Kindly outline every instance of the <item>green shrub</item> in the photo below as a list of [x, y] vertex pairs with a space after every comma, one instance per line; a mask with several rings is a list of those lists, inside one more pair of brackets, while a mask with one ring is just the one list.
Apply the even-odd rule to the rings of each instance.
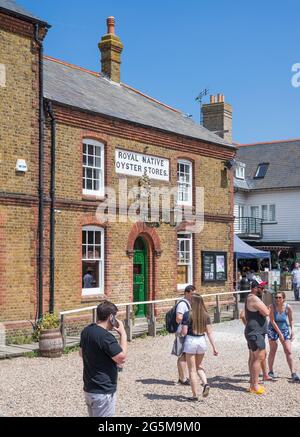
[[24, 354], [24, 357], [29, 358], [35, 358], [39, 357], [39, 351], [30, 351], [32, 352], [28, 352]]
[[34, 324], [33, 329], [34, 327], [34, 332], [32, 338], [34, 341], [38, 342], [40, 337], [41, 331], [49, 329], [55, 329], [59, 327], [60, 326], [60, 322], [59, 317], [55, 314], [46, 313], [43, 317], [43, 318], [39, 320]]
[[75, 346], [71, 346], [65, 347], [63, 353], [66, 355], [71, 353], [78, 352], [80, 350], [80, 346], [78, 345], [73, 345]]
[[16, 331], [13, 336], [8, 336], [8, 338], [7, 340], [9, 344], [15, 345], [19, 345], [28, 344], [32, 343], [32, 337], [33, 336], [24, 334], [22, 331]]
[[161, 336], [165, 336], [169, 335], [169, 332], [164, 328], [163, 328], [157, 332], [157, 335]]

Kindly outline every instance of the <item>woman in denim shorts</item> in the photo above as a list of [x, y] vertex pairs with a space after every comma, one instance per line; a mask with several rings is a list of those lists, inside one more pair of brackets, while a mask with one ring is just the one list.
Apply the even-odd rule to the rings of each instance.
[[201, 365], [207, 348], [206, 339], [206, 333], [213, 349], [214, 356], [218, 355], [214, 342], [210, 318], [206, 309], [203, 299], [200, 295], [195, 293], [192, 297], [191, 304], [191, 310], [185, 313], [182, 320], [181, 336], [185, 336], [184, 347], [183, 351], [186, 355], [187, 364], [189, 372], [189, 377], [193, 396], [189, 399], [193, 401], [198, 401], [198, 375], [202, 382], [203, 386], [203, 391], [202, 396], [207, 397], [210, 389], [205, 372]]
[[278, 292], [275, 296], [275, 304], [271, 305], [270, 310], [270, 321], [268, 327], [268, 335], [270, 350], [268, 359], [269, 367], [269, 375], [271, 378], [275, 378], [273, 366], [278, 346], [278, 339], [279, 339], [283, 347], [291, 373], [292, 381], [298, 382], [300, 379], [295, 371], [291, 348], [291, 343], [294, 339], [293, 322], [293, 317], [292, 308], [285, 302], [286, 296], [284, 292]]

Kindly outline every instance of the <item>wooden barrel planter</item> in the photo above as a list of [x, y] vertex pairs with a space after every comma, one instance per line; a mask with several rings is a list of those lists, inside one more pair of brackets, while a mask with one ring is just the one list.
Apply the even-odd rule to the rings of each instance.
[[42, 330], [40, 335], [39, 342], [39, 348], [40, 356], [45, 357], [52, 358], [56, 358], [61, 356], [63, 352], [63, 342], [61, 333], [59, 328], [55, 329]]

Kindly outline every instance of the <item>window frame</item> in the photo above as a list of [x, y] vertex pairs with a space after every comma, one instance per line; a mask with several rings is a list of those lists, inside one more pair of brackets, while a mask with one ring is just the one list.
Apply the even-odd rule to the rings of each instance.
[[[272, 204], [274, 203], [268, 205], [268, 223], [275, 223], [277, 221], [276, 216], [276, 204]], [[274, 217], [275, 218], [271, 219], [271, 206], [275, 207], [274, 208]]]
[[[273, 204], [267, 204], [261, 205], [261, 217], [264, 224], [271, 223], [276, 223], [276, 204], [272, 203]], [[262, 211], [263, 211], [263, 207], [267, 207], [267, 218], [266, 220], [264, 219]], [[271, 209], [272, 205], [274, 208], [274, 218], [271, 219]]]
[[[257, 219], [261, 218], [261, 206], [259, 205], [250, 205], [250, 218], [254, 218]], [[253, 216], [252, 213], [252, 208], [255, 208], [258, 212], [258, 216]]]
[[[192, 206], [193, 204], [193, 164], [191, 161], [183, 159], [178, 159], [177, 162], [177, 204], [180, 205]], [[179, 179], [179, 172], [178, 167], [180, 164], [188, 166], [190, 171], [190, 181], [188, 191], [188, 200], [186, 201], [179, 200], [179, 187], [180, 183], [183, 184], [188, 184], [185, 182], [180, 182]]]
[[[177, 232], [177, 268], [177, 270], [179, 265], [187, 265], [189, 266], [188, 277], [188, 283], [182, 284], [178, 284], [177, 282], [177, 290], [179, 291], [183, 290], [187, 286], [193, 284], [193, 265], [194, 261], [193, 250], [193, 235], [191, 232], [183, 231], [181, 232]], [[179, 244], [178, 244], [180, 239], [178, 237], [180, 235], [185, 235], [189, 236], [188, 240], [190, 241], [190, 263], [188, 264], [179, 264], [178, 259], [179, 250], [178, 249]]]
[[[266, 163], [259, 163], [256, 170], [255, 174], [254, 179], [264, 179], [266, 175], [269, 168], [269, 165], [271, 164], [264, 162]], [[259, 176], [259, 173], [262, 166], [266, 166], [266, 168], [263, 174], [264, 175]]]
[[[224, 283], [229, 280], [228, 279], [228, 252], [220, 251], [201, 251], [201, 261], [202, 283]], [[205, 279], [204, 260], [205, 256], [213, 256], [214, 258], [214, 279]], [[225, 278], [223, 279], [217, 279], [217, 264], [216, 262], [217, 256], [224, 256], [224, 268]]]
[[[89, 168], [93, 170], [99, 170], [100, 174], [99, 183], [99, 190], [90, 189], [84, 188], [84, 182], [86, 179], [84, 175], [82, 175], [82, 194], [85, 195], [103, 197], [104, 195], [105, 172], [105, 165], [104, 158], [105, 160], [104, 149], [104, 144], [99, 141], [87, 138], [84, 138], [82, 142], [82, 169]], [[84, 165], [84, 149], [83, 151], [84, 144], [88, 149], [88, 145], [100, 147], [100, 154], [101, 166], [99, 167], [93, 166], [89, 166], [88, 163]], [[97, 155], [93, 154], [94, 158]]]
[[[92, 296], [99, 295], [104, 295], [104, 265], [105, 261], [104, 256], [104, 241], [105, 243], [104, 235], [105, 231], [103, 227], [97, 226], [93, 226], [90, 225], [82, 227], [81, 232], [86, 231], [100, 232], [100, 257], [92, 259], [99, 262], [99, 267], [98, 265], [99, 270], [98, 274], [99, 280], [99, 287], [89, 288], [82, 288], [82, 297]], [[84, 258], [82, 254], [83, 240], [82, 238], [81, 249], [81, 264], [85, 261], [90, 261], [91, 259]], [[83, 272], [82, 270], [81, 280], [83, 281]]]
[[235, 175], [236, 178], [241, 180], [245, 180], [245, 170], [246, 164], [241, 162], [237, 162], [236, 166]]

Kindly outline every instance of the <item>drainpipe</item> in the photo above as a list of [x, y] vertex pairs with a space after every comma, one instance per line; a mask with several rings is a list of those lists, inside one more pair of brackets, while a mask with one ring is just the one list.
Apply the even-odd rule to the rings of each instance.
[[55, 116], [53, 111], [52, 102], [48, 102], [47, 109], [48, 114], [50, 118], [51, 128], [51, 166], [50, 189], [50, 196], [51, 200], [50, 209], [50, 281], [49, 288], [50, 294], [49, 311], [52, 315], [54, 313], [55, 301], [55, 178], [56, 170], [55, 166], [56, 162], [55, 156], [56, 148], [56, 121]]
[[39, 188], [38, 186], [39, 197], [38, 232], [38, 273], [38, 319], [43, 318], [43, 277], [44, 249], [44, 177], [44, 124], [45, 120], [43, 92], [43, 46], [42, 39], [39, 37], [40, 25], [35, 23], [35, 33], [34, 38], [39, 47]]

